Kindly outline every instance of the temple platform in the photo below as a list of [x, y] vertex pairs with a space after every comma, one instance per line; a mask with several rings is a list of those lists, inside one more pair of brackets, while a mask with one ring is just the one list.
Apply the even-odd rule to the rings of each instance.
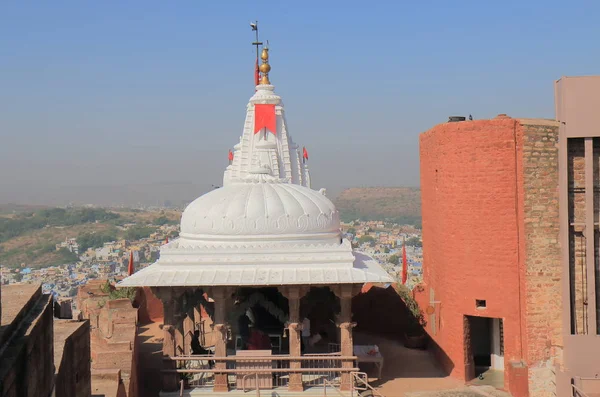
[[[239, 390], [233, 390], [226, 392], [213, 392], [213, 389], [209, 387], [202, 387], [188, 390], [184, 390], [182, 396], [187, 397], [201, 396], [224, 397], [245, 397], [251, 395], [258, 395], [268, 397], [321, 397], [325, 396], [346, 397], [352, 397], [350, 392], [341, 391], [337, 388], [329, 386], [327, 388], [321, 387], [308, 387], [302, 392], [293, 392], [288, 390], [287, 387], [268, 389], [261, 389], [259, 393], [254, 389], [245, 391]], [[178, 397], [181, 395], [179, 390], [175, 392], [160, 392], [160, 397]]]

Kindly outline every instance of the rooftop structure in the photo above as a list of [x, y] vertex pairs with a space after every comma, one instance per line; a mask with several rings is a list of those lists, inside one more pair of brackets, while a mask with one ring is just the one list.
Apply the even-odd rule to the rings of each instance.
[[513, 119], [503, 114], [491, 120], [464, 121], [440, 124], [420, 136], [424, 271], [423, 291], [417, 297], [427, 315], [427, 331], [435, 342], [438, 355], [452, 376], [469, 381], [484, 371], [483, 378], [495, 379], [515, 397], [536, 396], [593, 396], [600, 392], [600, 363], [598, 359], [600, 326], [598, 279], [598, 205], [600, 142], [598, 107], [600, 103], [600, 76], [562, 78], [555, 83], [556, 120], [534, 119]]
[[[333, 203], [326, 197], [324, 189], [317, 191], [311, 189], [307, 163], [288, 133], [282, 102], [271, 84], [260, 84], [249, 102], [243, 134], [235, 148], [233, 160], [224, 173], [224, 185], [194, 200], [182, 213], [180, 237], [161, 247], [158, 261], [121, 282], [120, 287], [211, 286], [327, 285], [350, 283], [389, 283], [391, 279], [372, 257], [352, 251], [351, 242], [342, 238], [339, 215]], [[268, 51], [263, 49], [263, 61], [268, 62]]]
[[[286, 387], [296, 393], [310, 386], [339, 382], [342, 390], [350, 391], [355, 363], [352, 336], [351, 300], [366, 282], [383, 285], [394, 281], [375, 259], [353, 250], [350, 242], [342, 237], [338, 212], [323, 190], [311, 190], [306, 148], [301, 151], [289, 133], [281, 98], [275, 93], [268, 76], [270, 69], [268, 48], [262, 49], [260, 70], [262, 78], [249, 102], [242, 137], [229, 156], [230, 164], [225, 171], [222, 187], [205, 194], [190, 204], [182, 214], [180, 237], [161, 247], [158, 261], [119, 282], [119, 287], [151, 287], [154, 294], [162, 301], [164, 310], [164, 334], [163, 350], [165, 368], [162, 388], [166, 396], [179, 388], [177, 372], [204, 373], [193, 385], [196, 389], [224, 392], [233, 389]], [[198, 319], [199, 307], [204, 307], [213, 321], [215, 346], [206, 346], [216, 367], [193, 372], [201, 360], [192, 358], [196, 331], [203, 334]], [[332, 326], [329, 339], [334, 349], [326, 361], [302, 354], [327, 335]], [[305, 326], [303, 335], [315, 337], [314, 342], [300, 343], [304, 319], [310, 319], [312, 332]], [[259, 345], [260, 335], [272, 341], [255, 352], [248, 352]], [[249, 367], [248, 354], [259, 365]], [[307, 375], [308, 367], [318, 375]], [[275, 381], [266, 373], [273, 371]], [[278, 369], [273, 369], [270, 363], [277, 363]]]

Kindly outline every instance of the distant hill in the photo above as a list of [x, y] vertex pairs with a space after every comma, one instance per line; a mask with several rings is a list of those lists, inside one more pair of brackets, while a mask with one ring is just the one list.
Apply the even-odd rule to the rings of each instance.
[[0, 216], [12, 215], [19, 214], [25, 212], [32, 212], [40, 209], [47, 208], [46, 206], [38, 205], [30, 205], [10, 203], [0, 203]]
[[358, 219], [365, 220], [388, 220], [403, 224], [409, 224], [421, 227], [421, 211], [420, 188], [398, 187], [371, 187], [369, 188], [352, 188], [344, 190], [335, 201], [335, 203], [340, 213], [342, 220], [349, 221]]
[[[146, 211], [123, 209], [81, 208], [46, 208], [34, 210], [32, 206], [11, 206], [7, 208], [12, 214], [0, 214], [0, 266], [14, 267], [24, 264], [35, 267], [41, 267], [74, 262], [78, 259], [67, 251], [56, 250], [56, 244], [68, 238], [77, 238], [82, 251], [89, 247], [99, 247], [104, 242], [120, 239], [137, 240], [142, 237], [147, 237], [162, 224], [178, 224], [181, 212], [170, 210]], [[125, 230], [118, 227], [132, 223], [138, 225]]]

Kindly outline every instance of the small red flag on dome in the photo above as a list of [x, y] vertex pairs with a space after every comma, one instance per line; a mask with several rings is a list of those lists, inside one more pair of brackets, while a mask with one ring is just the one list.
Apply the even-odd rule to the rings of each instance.
[[134, 265], [134, 260], [133, 251], [130, 251], [130, 255], [128, 269], [128, 275], [130, 276], [135, 272]]
[[276, 134], [276, 123], [275, 104], [255, 104], [255, 118], [254, 133], [256, 133], [263, 128], [267, 128], [269, 130], [274, 134]]
[[228, 158], [230, 162], [232, 162], [234, 158], [233, 152], [230, 150], [229, 149]]
[[169, 243], [169, 239], [167, 235], [166, 238], [165, 244], [168, 244]]
[[303, 148], [303, 159], [308, 160], [308, 153], [306, 148], [304, 146]]

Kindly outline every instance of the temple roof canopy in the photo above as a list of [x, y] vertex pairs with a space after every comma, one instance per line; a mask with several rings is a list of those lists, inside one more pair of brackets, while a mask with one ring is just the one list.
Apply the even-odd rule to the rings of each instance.
[[211, 191], [192, 202], [184, 211], [181, 221], [181, 237], [191, 239], [208, 235], [212, 236], [277, 235], [289, 235], [300, 234], [304, 235], [334, 233], [339, 243], [340, 223], [338, 213], [333, 203], [323, 193], [298, 185], [258, 179], [244, 183], [236, 183]]
[[181, 263], [175, 266], [159, 262], [141, 270], [120, 283], [119, 287], [137, 287], [141, 286], [160, 287], [191, 287], [214, 286], [258, 286], [299, 285], [313, 285], [354, 284], [373, 283], [384, 284], [393, 282], [391, 278], [374, 259], [367, 255], [357, 252], [351, 253], [353, 260], [350, 266], [337, 266], [331, 263], [315, 261], [311, 263], [289, 263], [289, 258], [278, 262], [256, 265], [230, 264], [199, 266], [193, 263]]

